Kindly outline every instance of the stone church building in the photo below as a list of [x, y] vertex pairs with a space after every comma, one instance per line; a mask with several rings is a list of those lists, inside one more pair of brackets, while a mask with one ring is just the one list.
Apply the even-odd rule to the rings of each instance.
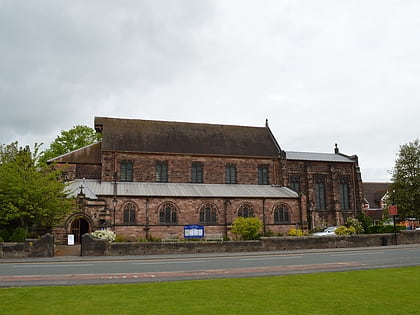
[[49, 161], [62, 171], [63, 178], [69, 182], [69, 194], [77, 197], [77, 208], [60, 226], [56, 226], [53, 231], [57, 239], [65, 240], [68, 234], [74, 234], [76, 242], [80, 241], [81, 234], [103, 228], [109, 228], [128, 239], [142, 239], [175, 237], [183, 238], [185, 226], [196, 225], [204, 229], [204, 234], [218, 234], [229, 237], [232, 223], [237, 217], [258, 217], [263, 223], [264, 233], [284, 234], [297, 227], [306, 231], [331, 225], [343, 224], [348, 217], [355, 216], [362, 208], [363, 198], [362, 183], [357, 156], [348, 156], [340, 153], [336, 145], [334, 153], [287, 152], [280, 147], [267, 123], [262, 127], [241, 126], [95, 117], [95, 129], [102, 134], [102, 141], [58, 157]]

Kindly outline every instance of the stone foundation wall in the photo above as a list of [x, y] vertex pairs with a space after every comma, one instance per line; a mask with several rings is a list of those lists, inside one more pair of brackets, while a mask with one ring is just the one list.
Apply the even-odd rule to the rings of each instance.
[[[169, 242], [109, 243], [105, 241], [91, 239], [91, 235], [85, 234], [82, 239], [82, 256], [106, 256], [139, 255], [176, 254], [218, 253], [248, 252], [309, 249], [346, 248], [395, 245], [395, 241], [394, 234], [357, 235], [326, 237], [317, 237], [313, 236], [299, 237], [266, 237], [256, 241], [244, 241], [210, 242], [182, 241]], [[397, 234], [397, 245], [420, 244], [420, 231], [403, 231]]]
[[[355, 235], [347, 236], [321, 237], [310, 236], [302, 237], [267, 237], [257, 241], [229, 241], [225, 242], [213, 241], [203, 242], [189, 241], [165, 242], [147, 242], [109, 243], [105, 241], [93, 239], [89, 234], [85, 234], [82, 238], [81, 256], [106, 256], [139, 255], [180, 254], [221, 253], [271, 251], [307, 249], [347, 248], [368, 247], [396, 245], [394, 234]], [[20, 243], [0, 243], [0, 258], [54, 257], [54, 237], [50, 234], [46, 234], [39, 240], [30, 240]], [[397, 236], [397, 245], [420, 244], [420, 231], [401, 231]]]
[[29, 239], [24, 242], [14, 243], [0, 243], [0, 258], [16, 258], [39, 257], [54, 257], [54, 238], [51, 234], [47, 234], [38, 239]]

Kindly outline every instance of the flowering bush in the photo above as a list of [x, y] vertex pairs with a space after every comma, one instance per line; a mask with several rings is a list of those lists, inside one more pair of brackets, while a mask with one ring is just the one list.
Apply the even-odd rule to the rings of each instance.
[[349, 217], [346, 221], [346, 227], [349, 228], [354, 228], [355, 231], [356, 232], [351, 234], [360, 234], [364, 232], [364, 229], [362, 223], [357, 219]]
[[287, 234], [289, 236], [303, 236], [303, 231], [300, 229], [293, 228], [289, 230]]
[[352, 226], [348, 227], [344, 226], [340, 226], [335, 230], [335, 234], [340, 235], [351, 235], [356, 234], [356, 228]]
[[263, 225], [260, 219], [253, 217], [246, 218], [242, 217], [239, 217], [234, 220], [231, 232], [242, 240], [255, 240], [259, 238], [259, 233]]
[[92, 233], [91, 232], [92, 237], [103, 240], [108, 240], [106, 241], [111, 242], [115, 241], [116, 237], [115, 233], [113, 231], [109, 230], [97, 230]]

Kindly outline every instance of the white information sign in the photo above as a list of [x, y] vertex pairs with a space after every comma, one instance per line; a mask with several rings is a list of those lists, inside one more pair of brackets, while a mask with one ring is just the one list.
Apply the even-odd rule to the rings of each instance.
[[68, 245], [74, 245], [74, 236], [73, 234], [69, 234], [68, 237]]

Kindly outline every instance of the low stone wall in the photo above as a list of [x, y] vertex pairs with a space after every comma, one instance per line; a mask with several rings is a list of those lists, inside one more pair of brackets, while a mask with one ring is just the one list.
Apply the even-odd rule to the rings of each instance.
[[[394, 234], [353, 235], [348, 236], [320, 237], [311, 236], [301, 237], [271, 237], [263, 238], [258, 241], [231, 241], [221, 242], [217, 241], [207, 242], [186, 241], [170, 242], [109, 243], [105, 241], [93, 239], [88, 233], [82, 237], [81, 256], [107, 256], [140, 255], [179, 254], [221, 253], [272, 251], [306, 249], [347, 248], [396, 245]], [[51, 234], [47, 234], [38, 240], [27, 240], [21, 243], [0, 243], [0, 258], [54, 257], [54, 238]], [[397, 245], [420, 244], [420, 231], [401, 231], [397, 236]]]
[[52, 234], [47, 234], [38, 239], [29, 239], [24, 242], [14, 243], [10, 243], [8, 242], [4, 243], [0, 243], [0, 258], [16, 258], [39, 257], [54, 257], [54, 238]]
[[[216, 253], [250, 252], [304, 249], [350, 248], [357, 247], [367, 247], [395, 245], [395, 239], [394, 234], [355, 235], [343, 236], [335, 236], [317, 237], [313, 236], [299, 237], [265, 237], [258, 241], [236, 241], [214, 242], [181, 241], [175, 242], [147, 242], [109, 243], [105, 241], [93, 239], [90, 235], [86, 234], [82, 238], [82, 256], [110, 256], [133, 255], [183, 254]], [[403, 231], [397, 234], [397, 245], [410, 244], [420, 244], [420, 231]]]

